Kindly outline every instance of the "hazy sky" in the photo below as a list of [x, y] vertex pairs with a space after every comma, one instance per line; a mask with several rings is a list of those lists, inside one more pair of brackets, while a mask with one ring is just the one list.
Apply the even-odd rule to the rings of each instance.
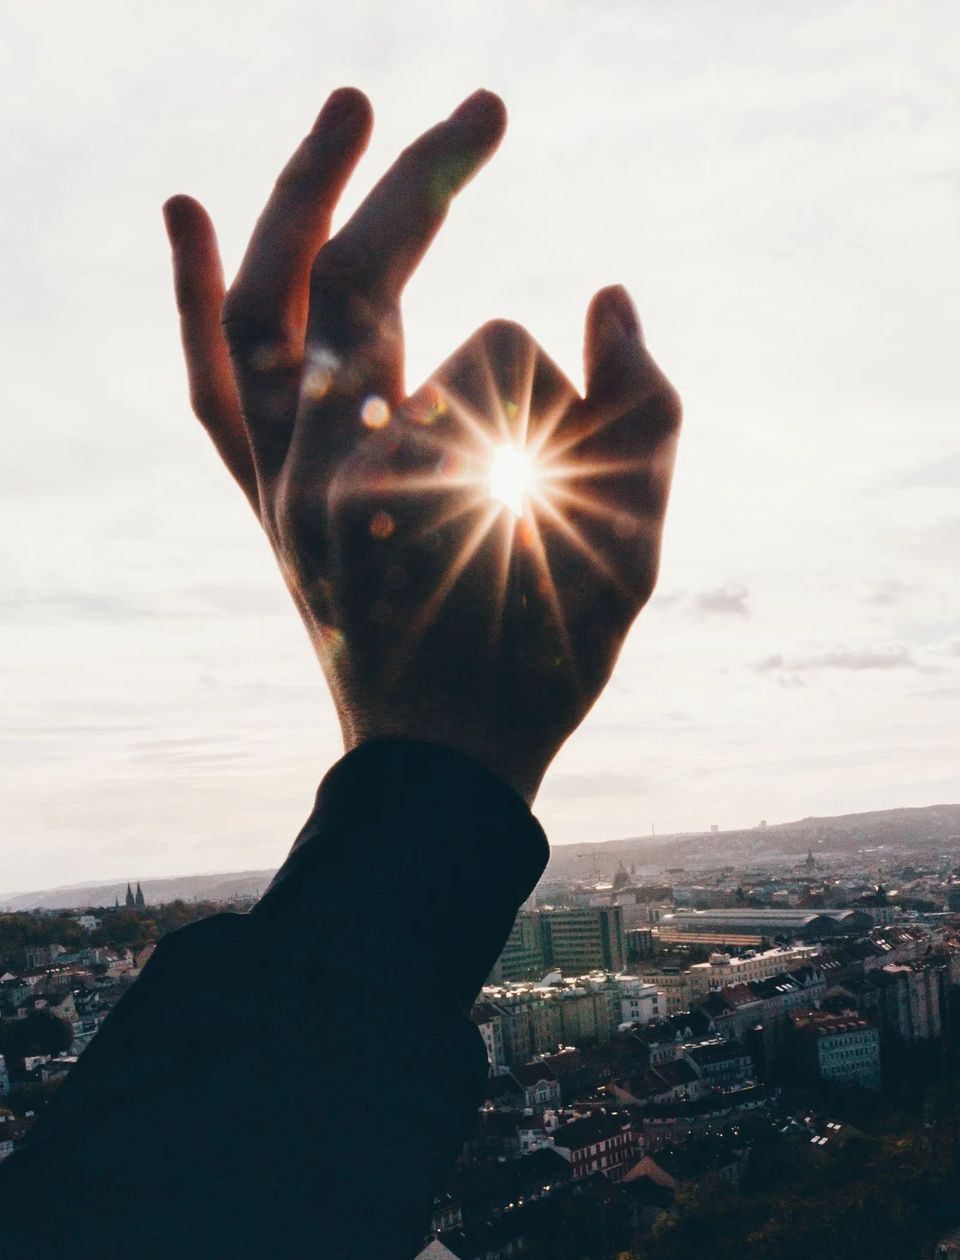
[[583, 310], [598, 286], [623, 281], [636, 298], [653, 351], [684, 397], [686, 417], [659, 590], [633, 631], [610, 689], [556, 761], [536, 808], [553, 840], [564, 843], [827, 813], [960, 800], [957, 736], [960, 707], [960, 446], [957, 400], [960, 7], [952, 0], [713, 0], [515, 0], [253, 4], [168, 0], [162, 5], [10, 0], [0, 9], [2, 216], [3, 475], [0, 505], [1, 892], [87, 880], [275, 865], [309, 810], [316, 782], [338, 752], [337, 729], [318, 668], [256, 523], [187, 409], [159, 205], [171, 192], [191, 191], [212, 209], [232, 269], [276, 173], [332, 87], [353, 82], [369, 93], [379, 121], [343, 210], [350, 209], [400, 147], [480, 85], [502, 93], [512, 118], [502, 151], [461, 197], [406, 300], [411, 386], [490, 316], [517, 318], [578, 381]]

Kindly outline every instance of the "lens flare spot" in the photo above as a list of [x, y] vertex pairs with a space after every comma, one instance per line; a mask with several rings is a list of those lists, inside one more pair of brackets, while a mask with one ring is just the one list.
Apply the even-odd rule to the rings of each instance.
[[501, 502], [518, 517], [523, 516], [524, 502], [534, 487], [536, 480], [534, 465], [528, 453], [510, 444], [503, 444], [495, 450], [490, 467], [489, 476], [491, 497]]
[[326, 347], [314, 347], [308, 351], [303, 373], [301, 388], [303, 395], [314, 400], [322, 399], [329, 391], [336, 371], [340, 365], [337, 356]]
[[360, 414], [363, 424], [372, 429], [381, 429], [389, 423], [391, 416], [389, 405], [383, 398], [374, 395], [367, 398], [362, 405]]
[[370, 535], [378, 539], [385, 539], [391, 536], [394, 532], [396, 527], [394, 519], [388, 512], [381, 510], [372, 517], [369, 528]]
[[429, 385], [417, 399], [412, 412], [412, 417], [416, 423], [425, 426], [432, 425], [447, 412], [447, 401], [443, 392], [437, 385]]
[[340, 654], [345, 644], [345, 639], [342, 632], [330, 626], [322, 624], [319, 627], [319, 646], [322, 654], [331, 659], [336, 659]]
[[463, 476], [465, 469], [465, 460], [459, 452], [447, 451], [439, 461], [439, 472], [443, 477], [452, 479]]
[[289, 349], [282, 343], [272, 343], [268, 344], [262, 344], [254, 348], [250, 356], [250, 364], [254, 371], [258, 372], [267, 373], [286, 366], [289, 360]]

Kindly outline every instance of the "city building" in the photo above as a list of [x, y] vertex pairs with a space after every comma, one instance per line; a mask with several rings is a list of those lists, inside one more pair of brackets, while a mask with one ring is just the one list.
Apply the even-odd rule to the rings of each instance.
[[790, 940], [817, 941], [834, 936], [865, 933], [875, 924], [870, 914], [858, 910], [826, 909], [817, 911], [785, 907], [773, 909], [723, 909], [711, 910], [677, 909], [673, 914], [661, 916], [662, 931], [671, 933], [718, 936], [728, 933], [734, 935], [759, 935], [768, 939], [779, 937]]
[[705, 1085], [715, 1088], [724, 1088], [745, 1083], [754, 1077], [754, 1068], [752, 1059], [740, 1042], [717, 1039], [684, 1048], [684, 1055]]
[[652, 927], [628, 928], [626, 919], [624, 919], [627, 966], [652, 958], [656, 953], [659, 943], [659, 939]]
[[504, 1020], [508, 1017], [506, 1011], [494, 1003], [486, 1001], [480, 1001], [475, 1004], [471, 1013], [471, 1018], [478, 1028], [483, 1039], [491, 1072], [507, 1066], [504, 1051], [503, 1029]]
[[632, 1023], [647, 1024], [667, 1013], [667, 1002], [665, 993], [658, 989], [656, 985], [633, 977], [622, 977], [617, 978], [622, 990], [621, 1005], [622, 1023]]
[[510, 1077], [515, 1081], [522, 1092], [522, 1104], [525, 1109], [542, 1110], [548, 1108], [559, 1108], [561, 1101], [560, 1085], [556, 1074], [550, 1065], [542, 1060], [536, 1060], [530, 1063], [513, 1067], [510, 1071]]
[[497, 984], [507, 981], [518, 981], [538, 979], [547, 969], [544, 960], [538, 916], [536, 912], [520, 912], [517, 916], [503, 949], [490, 975], [488, 983]]
[[790, 973], [783, 973], [761, 980], [750, 981], [747, 987], [761, 1003], [760, 1021], [766, 1026], [772, 1025], [791, 1010], [808, 1009], [819, 1006], [827, 990], [827, 978], [825, 973], [817, 967], [808, 966], [799, 968]]
[[869, 1089], [879, 1089], [881, 1081], [879, 1030], [855, 1013], [832, 1014], [824, 1011], [793, 1012], [790, 1017], [801, 1046], [800, 1062], [817, 1080], [842, 1085], [854, 1085]]
[[57, 943], [34, 945], [25, 946], [22, 951], [22, 958], [26, 969], [31, 970], [48, 967], [61, 955], [66, 953], [65, 947]]
[[937, 1039], [942, 1036], [949, 974], [947, 962], [943, 957], [934, 956], [922, 962], [894, 963], [835, 980], [826, 991], [824, 1001], [828, 1007], [853, 1007], [861, 1014], [875, 1021], [884, 1033], [904, 1046]]
[[718, 1035], [727, 1040], [734, 1039], [744, 1041], [749, 1030], [755, 1027], [762, 1019], [763, 999], [753, 991], [752, 986], [738, 984], [712, 990], [698, 1002], [698, 1006], [710, 1019]]
[[632, 1163], [638, 1146], [631, 1121], [626, 1114], [610, 1114], [602, 1110], [572, 1121], [558, 1128], [554, 1134], [554, 1149], [571, 1163], [574, 1178], [582, 1178], [598, 1172], [615, 1182], [620, 1180]]
[[481, 1000], [473, 1007], [472, 1018], [480, 1028], [491, 1064], [496, 1067], [510, 1067], [528, 1062], [538, 1055], [551, 1053], [561, 1047], [609, 1043], [622, 1022], [622, 1000], [624, 987], [614, 978], [603, 973], [565, 981], [558, 973], [552, 973], [540, 984], [521, 983], [485, 986]]
[[663, 993], [666, 1004], [666, 1013], [670, 1015], [690, 1009], [709, 992], [712, 983], [710, 964], [704, 963], [687, 968], [665, 965], [658, 967], [641, 967], [640, 978], [646, 984], [656, 988]]
[[536, 979], [548, 971], [556, 971], [565, 976], [578, 976], [597, 970], [612, 972], [622, 971], [626, 964], [622, 908], [618, 905], [546, 907], [530, 912], [521, 912], [517, 917], [503, 950], [488, 978], [489, 984]]
[[805, 965], [818, 955], [816, 946], [794, 946], [786, 948], [775, 948], [762, 951], [748, 950], [738, 957], [716, 952], [709, 957], [710, 983], [716, 987], [738, 983], [747, 983], [772, 977], [790, 971], [795, 967]]
[[625, 951], [621, 907], [614, 905], [583, 908], [545, 909], [538, 911], [543, 953], [547, 967], [564, 975], [581, 975], [592, 970], [623, 971], [625, 964]]

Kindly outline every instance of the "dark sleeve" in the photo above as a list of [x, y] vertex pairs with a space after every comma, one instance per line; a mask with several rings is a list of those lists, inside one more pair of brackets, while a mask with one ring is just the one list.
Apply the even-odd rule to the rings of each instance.
[[466, 1014], [547, 860], [547, 840], [523, 801], [502, 781], [464, 756], [429, 745], [387, 741], [363, 746], [340, 760], [321, 785], [315, 809], [266, 894], [249, 914], [222, 913], [168, 935], [110, 1016], [40, 1119], [29, 1142], [0, 1166], [0, 1255], [106, 1260], [153, 1257], [249, 1260], [411, 1260], [422, 1244], [434, 1196], [473, 1125], [488, 1072], [482, 1040]]

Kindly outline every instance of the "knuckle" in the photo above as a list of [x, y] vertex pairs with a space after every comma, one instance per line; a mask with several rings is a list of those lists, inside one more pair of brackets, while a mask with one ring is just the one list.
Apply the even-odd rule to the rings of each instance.
[[232, 291], [227, 294], [221, 309], [221, 324], [228, 341], [233, 346], [242, 347], [257, 339], [262, 327], [262, 319], [258, 319], [255, 309], [242, 293]]
[[218, 407], [219, 400], [215, 392], [207, 387], [193, 387], [190, 391], [190, 403], [193, 413], [198, 420], [207, 427], [211, 426]]
[[396, 164], [398, 170], [405, 174], [409, 174], [428, 165], [436, 157], [443, 138], [443, 124], [438, 124], [406, 146], [401, 152]]
[[305, 486], [295, 485], [287, 487], [277, 500], [276, 507], [277, 530], [280, 536], [293, 540], [300, 539], [309, 539], [316, 536], [322, 520], [322, 506], [319, 501], [319, 496]]
[[679, 432], [682, 416], [682, 406], [679, 394], [659, 372], [654, 380], [641, 384], [632, 403], [625, 410], [625, 415], [639, 426], [639, 432], [647, 442], [669, 441]]
[[298, 358], [295, 340], [290, 331], [264, 311], [262, 305], [249, 299], [246, 294], [232, 292], [227, 295], [221, 310], [221, 324], [224, 336], [234, 359], [255, 372], [283, 370], [296, 366]]
[[630, 593], [638, 609], [643, 607], [648, 602], [654, 591], [657, 583], [659, 567], [659, 543], [657, 537], [645, 536], [635, 547], [629, 578]]
[[669, 382], [665, 380], [662, 395], [661, 408], [666, 422], [672, 432], [676, 432], [681, 427], [683, 416], [683, 406], [680, 394]]
[[348, 238], [341, 234], [326, 242], [319, 251], [313, 263], [311, 275], [313, 285], [329, 292], [344, 292], [356, 288], [369, 268], [368, 254], [357, 241]]
[[311, 153], [307, 138], [302, 144], [277, 177], [274, 184], [274, 192], [282, 195], [292, 192], [297, 193], [309, 176]]
[[329, 528], [322, 496], [303, 486], [288, 491], [274, 501], [271, 516], [272, 527], [280, 552], [286, 559], [286, 566], [301, 587], [326, 573], [328, 568]]

